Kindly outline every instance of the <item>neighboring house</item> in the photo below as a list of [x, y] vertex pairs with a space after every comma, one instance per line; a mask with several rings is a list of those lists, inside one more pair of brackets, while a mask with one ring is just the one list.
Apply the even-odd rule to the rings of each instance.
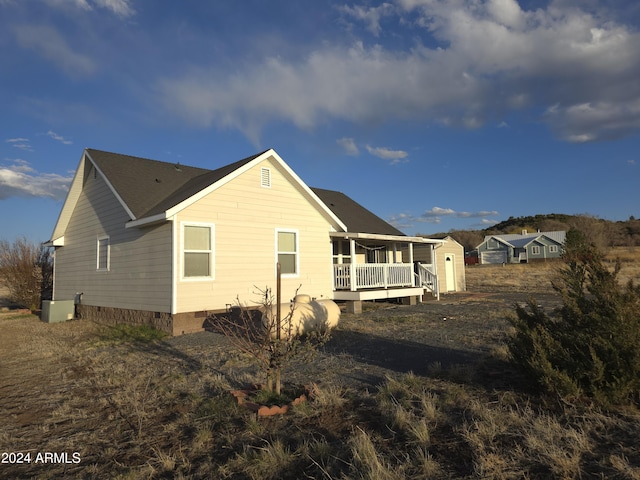
[[427, 245], [433, 249], [443, 241], [406, 236], [340, 192], [309, 188], [273, 149], [214, 170], [204, 169], [88, 149], [84, 151], [48, 246], [55, 247], [53, 301], [74, 302], [76, 314], [113, 323], [137, 323], [153, 325], [175, 335], [200, 330], [208, 313], [225, 311], [238, 301], [251, 307], [258, 299], [257, 290], [275, 286], [276, 263], [282, 267], [282, 299], [292, 298], [297, 290], [313, 297], [346, 300], [351, 311], [359, 311], [362, 300], [381, 298], [402, 298], [412, 302], [432, 287], [425, 273], [413, 271], [413, 245]]
[[477, 248], [481, 264], [518, 263], [523, 263], [557, 258], [561, 256], [566, 235], [564, 231], [541, 232], [529, 233], [524, 229], [521, 234], [489, 235], [485, 237], [483, 242]]

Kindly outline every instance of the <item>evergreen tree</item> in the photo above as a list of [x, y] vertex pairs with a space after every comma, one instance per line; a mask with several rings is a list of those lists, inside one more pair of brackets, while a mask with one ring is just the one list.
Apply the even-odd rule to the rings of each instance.
[[631, 282], [622, 287], [616, 279], [620, 267], [618, 262], [612, 272], [604, 263], [602, 255], [594, 245], [589, 243], [580, 231], [570, 230], [565, 241], [564, 263], [560, 270], [560, 280], [552, 286], [562, 296], [562, 305], [550, 317], [532, 299], [526, 308], [516, 306], [516, 316], [509, 319], [517, 331], [508, 344], [512, 360], [545, 389], [565, 397], [588, 396], [603, 404], [637, 402], [640, 398], [640, 288]]

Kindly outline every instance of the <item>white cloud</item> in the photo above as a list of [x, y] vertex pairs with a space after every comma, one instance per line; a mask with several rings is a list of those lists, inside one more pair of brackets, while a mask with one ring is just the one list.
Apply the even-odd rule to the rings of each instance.
[[131, 0], [93, 0], [91, 3], [87, 0], [44, 0], [52, 7], [58, 8], [65, 7], [72, 7], [87, 11], [91, 11], [94, 9], [92, 4], [105, 9], [109, 10], [113, 13], [121, 17], [129, 17], [135, 15], [135, 11], [131, 5]]
[[[409, 213], [401, 213], [391, 217], [390, 223], [397, 227], [410, 228], [419, 223], [425, 223], [440, 224], [443, 217], [447, 217], [463, 219], [480, 218], [490, 216], [495, 216], [499, 215], [499, 211], [491, 211], [483, 210], [474, 212], [464, 211], [457, 211], [453, 209], [435, 206], [430, 209], [417, 216]], [[484, 224], [492, 224], [498, 222], [484, 218], [480, 221]]]
[[77, 52], [71, 47], [60, 33], [55, 28], [48, 26], [20, 25], [13, 28], [18, 44], [23, 48], [31, 49], [35, 51], [44, 58], [50, 61], [73, 78], [92, 74], [96, 69], [96, 65], [90, 57]]
[[[232, 127], [240, 130], [257, 144], [263, 124], [275, 120], [286, 120], [303, 129], [312, 128], [328, 118], [368, 124], [397, 120], [434, 122], [467, 128], [479, 128], [491, 119], [497, 123], [508, 110], [558, 105], [558, 115], [543, 117], [560, 137], [572, 141], [596, 140], [629, 134], [639, 129], [640, 109], [628, 106], [640, 98], [640, 56], [640, 32], [611, 18], [557, 2], [551, 2], [546, 9], [524, 10], [513, 0], [476, 1], [398, 0], [375, 8], [356, 6], [342, 8], [344, 13], [361, 22], [375, 34], [382, 34], [380, 18], [397, 21], [396, 27], [407, 26], [407, 39], [414, 42], [411, 49], [388, 48], [356, 42], [347, 47], [327, 42], [310, 51], [304, 58], [271, 57], [259, 62], [238, 63], [232, 74], [214, 65], [197, 66], [157, 80], [155, 87], [158, 104], [196, 125]], [[588, 103], [601, 112], [600, 117], [578, 109]]]
[[93, 0], [99, 6], [110, 10], [117, 15], [123, 17], [128, 17], [132, 16], [136, 13], [132, 6], [130, 0]]
[[357, 20], [365, 22], [367, 25], [367, 29], [375, 36], [379, 36], [381, 29], [380, 21], [383, 17], [388, 16], [394, 11], [394, 6], [388, 3], [384, 3], [376, 7], [368, 7], [356, 5], [352, 6], [347, 6], [347, 5], [339, 7], [339, 10], [351, 17]]
[[456, 215], [457, 212], [455, 210], [448, 208], [441, 208], [436, 206], [431, 209], [426, 211], [422, 215], [422, 217], [427, 218], [437, 217], [441, 216]]
[[360, 152], [353, 138], [349, 138], [345, 137], [337, 140], [336, 143], [342, 147], [347, 155], [352, 156], [358, 156]]
[[10, 138], [5, 140], [5, 142], [10, 144], [13, 147], [25, 151], [30, 151], [30, 152], [34, 151], [32, 147], [28, 138], [18, 137], [14, 138]]
[[399, 163], [408, 160], [405, 160], [408, 155], [407, 151], [399, 150], [392, 150], [388, 148], [384, 147], [372, 147], [369, 145], [364, 146], [370, 154], [385, 160], [389, 160], [391, 164]]
[[85, 0], [44, 0], [49, 6], [57, 8], [66, 7], [73, 7], [81, 9], [87, 11], [92, 9], [89, 3]]
[[62, 136], [50, 130], [46, 134], [51, 138], [64, 144], [67, 145], [73, 144], [74, 143], [70, 140], [66, 139]]
[[592, 103], [590, 102], [563, 107], [556, 105], [547, 110], [545, 117], [550, 124], [554, 125], [559, 135], [570, 142], [581, 143], [599, 139], [614, 139], [622, 137], [640, 129], [640, 100], [635, 99], [623, 104], [609, 101]]
[[64, 200], [73, 176], [65, 177], [57, 174], [36, 172], [25, 160], [17, 159], [12, 161], [12, 164], [5, 166], [0, 165], [0, 199], [5, 199], [11, 197], [39, 197], [50, 198], [56, 200]]

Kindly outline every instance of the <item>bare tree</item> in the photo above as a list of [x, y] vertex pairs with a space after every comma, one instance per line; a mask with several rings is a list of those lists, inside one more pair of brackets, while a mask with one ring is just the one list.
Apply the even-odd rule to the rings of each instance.
[[287, 312], [280, 312], [279, 303], [273, 296], [269, 287], [262, 290], [258, 289], [261, 300], [255, 309], [249, 309], [238, 301], [236, 307], [232, 309], [233, 314], [208, 317], [210, 324], [214, 330], [226, 336], [234, 347], [251, 356], [265, 376], [266, 380], [265, 389], [280, 395], [282, 386], [282, 370], [296, 357], [310, 356], [318, 346], [327, 341], [329, 337], [328, 329], [305, 333], [301, 335], [294, 319], [295, 303], [291, 302]]
[[9, 300], [34, 311], [40, 308], [44, 291], [46, 296], [51, 289], [52, 281], [52, 262], [49, 249], [40, 244], [33, 243], [22, 237], [11, 243], [5, 240], [0, 240], [0, 284], [9, 290]]

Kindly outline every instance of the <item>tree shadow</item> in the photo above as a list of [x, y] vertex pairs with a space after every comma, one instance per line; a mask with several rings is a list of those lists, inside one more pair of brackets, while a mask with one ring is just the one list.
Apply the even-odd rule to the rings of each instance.
[[323, 352], [330, 355], [346, 355], [363, 368], [354, 367], [348, 375], [359, 383], [375, 386], [383, 382], [387, 373], [413, 373], [420, 376], [446, 379], [483, 388], [489, 391], [496, 389], [511, 389], [521, 391], [528, 391], [527, 384], [517, 370], [505, 360], [490, 357], [487, 353], [468, 351], [431, 345], [403, 339], [397, 339], [349, 330], [335, 331], [331, 339], [324, 347]]
[[482, 354], [433, 346], [406, 340], [388, 338], [367, 333], [345, 330], [341, 330], [333, 333], [331, 340], [325, 344], [324, 351], [331, 354], [347, 354], [357, 361], [401, 373], [410, 371], [416, 374], [427, 375], [431, 365], [437, 362], [445, 368], [455, 365], [480, 361]]

